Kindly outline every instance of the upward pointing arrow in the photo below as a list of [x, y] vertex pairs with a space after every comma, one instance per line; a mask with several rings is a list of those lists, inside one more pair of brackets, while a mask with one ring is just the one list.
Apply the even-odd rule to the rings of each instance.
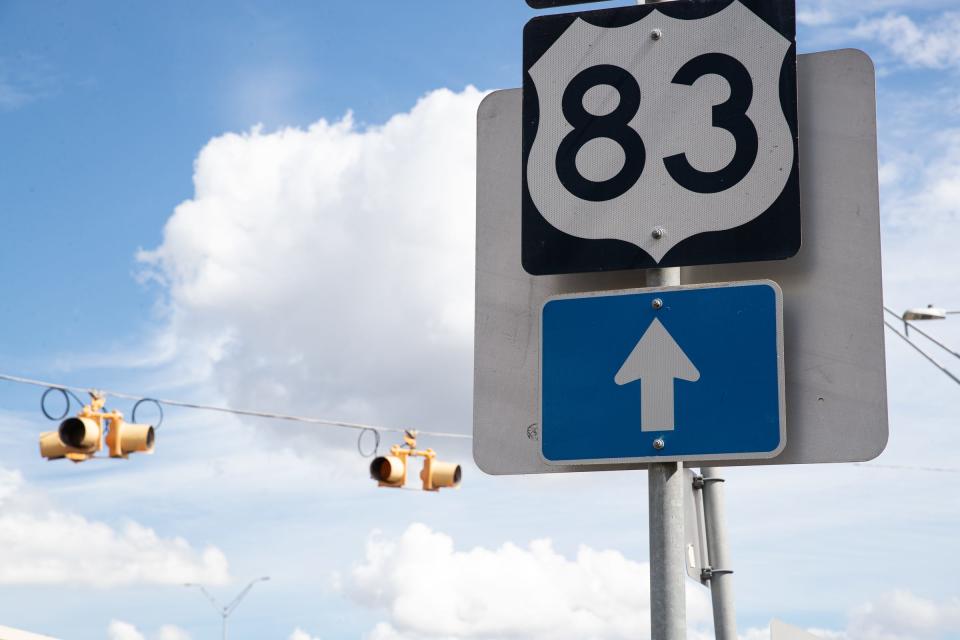
[[696, 382], [701, 374], [659, 320], [655, 318], [614, 377], [615, 383], [622, 386], [641, 379], [641, 431], [669, 431], [674, 429], [675, 400], [674, 395], [674, 379]]

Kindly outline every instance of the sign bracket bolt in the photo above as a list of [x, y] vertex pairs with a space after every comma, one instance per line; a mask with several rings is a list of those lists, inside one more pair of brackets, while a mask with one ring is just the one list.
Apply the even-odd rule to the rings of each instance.
[[650, 36], [652, 40], [657, 41], [661, 39], [663, 34], [662, 35], [662, 31], [658, 28], [654, 28], [651, 32]]
[[658, 226], [653, 229], [651, 233], [652, 238], [657, 240], [662, 239], [665, 234], [665, 230], [663, 228]]
[[658, 310], [662, 308], [663, 307], [663, 303], [662, 299], [658, 298], [656, 298], [652, 301], [651, 305], [653, 309]]
[[658, 438], [653, 441], [653, 448], [656, 450], [663, 450], [665, 447], [665, 440], [662, 438]]

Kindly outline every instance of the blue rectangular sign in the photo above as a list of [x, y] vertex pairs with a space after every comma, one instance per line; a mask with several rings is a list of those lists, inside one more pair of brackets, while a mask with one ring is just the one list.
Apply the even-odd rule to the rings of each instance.
[[540, 427], [542, 456], [548, 463], [573, 464], [636, 461], [660, 462], [677, 460], [773, 458], [785, 447], [783, 357], [782, 296], [779, 286], [769, 280], [752, 282], [558, 296], [544, 302], [541, 317], [541, 382]]

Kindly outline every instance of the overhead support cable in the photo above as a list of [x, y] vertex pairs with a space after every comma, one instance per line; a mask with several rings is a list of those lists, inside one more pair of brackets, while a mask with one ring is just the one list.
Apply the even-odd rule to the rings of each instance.
[[[916, 324], [903, 318], [888, 307], [884, 307], [884, 311], [885, 311], [903, 322], [904, 326], [918, 333], [922, 336], [948, 353], [959, 359], [960, 359], [960, 354], [922, 330], [918, 328]], [[905, 333], [909, 334], [909, 330], [905, 330]], [[951, 314], [957, 312], [946, 312]]]
[[[216, 412], [248, 417], [295, 422], [320, 426], [350, 429], [362, 432], [371, 431], [379, 433], [405, 433], [412, 430], [403, 428], [389, 427], [312, 417], [255, 410], [240, 409], [175, 400], [157, 398], [108, 390], [66, 385], [7, 374], [0, 373], [0, 380], [21, 384], [60, 390], [65, 393], [72, 392], [90, 393], [94, 392], [137, 402], [152, 402], [158, 405]], [[417, 435], [461, 439], [472, 439], [472, 435], [459, 433], [416, 430]]]
[[926, 359], [956, 383], [960, 385], [960, 379], [948, 369], [927, 353], [910, 339], [910, 338], [902, 333], [888, 321], [884, 320], [884, 324], [892, 331]]

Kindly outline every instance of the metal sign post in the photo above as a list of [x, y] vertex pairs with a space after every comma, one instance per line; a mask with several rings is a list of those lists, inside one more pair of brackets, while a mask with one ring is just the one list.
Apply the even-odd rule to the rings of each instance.
[[[691, 562], [684, 533], [685, 465], [706, 465], [701, 492], [706, 542], [691, 563], [710, 558], [699, 579], [711, 582], [717, 638], [736, 638], [722, 486], [711, 466], [863, 461], [882, 452], [887, 436], [880, 283], [874, 74], [869, 58], [850, 50], [796, 57], [793, 0], [700, 0], [538, 16], [524, 27], [524, 91], [494, 92], [478, 110], [478, 152], [474, 458], [485, 472], [498, 474], [648, 469], [651, 625], [653, 640], [686, 638], [685, 573]], [[526, 0], [532, 7], [565, 6], [573, 0]], [[751, 282], [776, 293], [754, 296], [742, 288]], [[637, 290], [637, 269], [646, 269], [646, 290]], [[797, 132], [803, 130], [805, 147], [800, 155]]]
[[[686, 562], [684, 555], [684, 476], [682, 463], [651, 464], [648, 470], [648, 500], [651, 612], [651, 638], [657, 639], [680, 640], [686, 638], [685, 584], [684, 578]], [[647, 287], [668, 286], [680, 286], [681, 275], [679, 266], [659, 269], [647, 269], [646, 274]], [[644, 0], [637, 0], [637, 4], [644, 4]], [[663, 0], [649, 0], [654, 4]]]
[[[684, 476], [682, 463], [671, 462], [651, 464], [648, 469], [648, 508], [649, 530], [651, 638], [658, 640], [682, 640], [686, 638], [684, 531]], [[647, 287], [680, 286], [680, 267], [659, 269], [651, 269], [646, 272]]]

